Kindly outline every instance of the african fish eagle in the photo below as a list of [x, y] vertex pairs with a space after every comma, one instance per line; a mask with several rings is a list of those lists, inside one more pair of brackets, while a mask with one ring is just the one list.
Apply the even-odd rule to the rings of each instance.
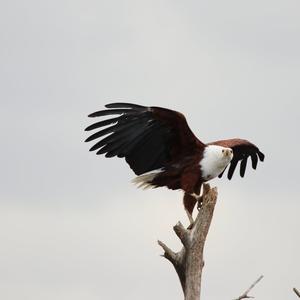
[[105, 157], [124, 157], [130, 167], [138, 177], [133, 181], [141, 187], [166, 187], [173, 190], [184, 190], [184, 206], [190, 218], [195, 205], [199, 198], [202, 184], [216, 177], [221, 177], [228, 165], [230, 165], [227, 177], [231, 179], [238, 163], [240, 160], [240, 176], [244, 177], [248, 157], [251, 157], [252, 167], [256, 170], [258, 159], [263, 162], [264, 156], [257, 146], [246, 140], [237, 138], [217, 141], [205, 144], [196, 137], [189, 127], [183, 114], [169, 109], [158, 107], [149, 107], [127, 103], [113, 103], [105, 105], [106, 109], [92, 113], [88, 117], [102, 117], [110, 115], [116, 115], [116, 117], [102, 120], [87, 127], [85, 131], [98, 130], [87, 138], [86, 142], [97, 140], [96, 144], [90, 148], [90, 152], [97, 150], [96, 154], [105, 154]]

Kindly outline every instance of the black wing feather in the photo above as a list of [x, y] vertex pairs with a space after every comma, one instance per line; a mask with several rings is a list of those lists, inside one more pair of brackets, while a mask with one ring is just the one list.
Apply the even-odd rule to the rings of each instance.
[[[150, 129], [146, 130], [144, 129], [146, 128], [142, 127], [137, 129], [128, 130], [125, 132], [117, 133], [119, 132], [113, 133], [111, 138], [111, 135], [109, 141], [99, 152], [98, 150], [97, 154], [102, 154], [106, 152], [110, 152], [111, 153], [105, 156], [107, 157], [111, 157], [116, 156], [122, 153], [122, 151], [126, 146], [130, 146], [134, 147], [138, 141], [139, 142], [146, 135], [149, 130]], [[105, 151], [101, 151], [104, 150], [105, 147]]]
[[[165, 138], [166, 138], [164, 130], [157, 130], [152, 132], [147, 137], [147, 139], [143, 139], [139, 142], [138, 146], [134, 147], [132, 151], [126, 156], [126, 160], [130, 166], [135, 164], [135, 174], [139, 175], [149, 171], [154, 170], [153, 165], [152, 159], [155, 154], [164, 152], [166, 154], [162, 157], [161, 161], [166, 161], [168, 159], [165, 147]], [[155, 152], [152, 150], [155, 149]]]
[[101, 110], [88, 115], [88, 117], [94, 118], [95, 117], [110, 115], [121, 114], [131, 114], [135, 112], [135, 110], [131, 109], [112, 109], [108, 110]]
[[117, 117], [115, 118], [109, 119], [95, 123], [89, 126], [85, 129], [85, 131], [89, 131], [92, 130], [105, 126], [115, 123], [121, 120], [122, 119], [122, 115], [121, 117]]
[[[247, 165], [247, 161], [249, 157], [251, 157], [252, 167], [254, 169], [256, 169], [258, 162], [258, 157], [262, 162], [265, 157], [263, 153], [259, 151], [258, 147], [252, 143], [246, 140], [236, 138], [236, 139], [221, 140], [214, 142], [208, 144], [211, 145], [217, 145], [230, 148], [233, 150], [233, 158], [230, 164], [229, 170], [227, 176], [229, 180], [232, 178], [234, 172], [239, 161], [241, 161], [240, 166], [240, 177], [244, 177]], [[221, 178], [225, 170], [218, 176]]]
[[187, 155], [192, 155], [200, 149], [204, 149], [204, 144], [197, 139], [189, 128], [183, 115], [174, 111], [157, 107], [149, 107], [128, 103], [112, 103], [106, 105], [107, 110], [101, 110], [89, 115], [89, 117], [103, 117], [111, 115], [120, 115], [117, 117], [111, 118], [98, 122], [87, 127], [86, 131], [97, 129], [101, 129], [86, 139], [86, 143], [99, 139], [91, 148], [90, 151], [97, 150], [97, 154], [105, 154], [106, 157], [125, 157], [126, 161], [137, 175], [156, 169], [162, 168], [169, 163]]
[[105, 107], [108, 108], [129, 108], [137, 110], [142, 110], [147, 109], [147, 107], [135, 104], [129, 103], [124, 103], [118, 102], [120, 103], [114, 103], [106, 104]]
[[245, 157], [245, 158], [241, 160], [240, 171], [240, 176], [243, 177], [244, 177], [246, 169], [247, 163], [247, 161], [248, 157]]
[[263, 162], [265, 157], [265, 156], [262, 152], [258, 151], [258, 153], [257, 153], [260, 160], [261, 161]]
[[238, 162], [238, 160], [234, 159], [232, 159], [228, 172], [228, 175], [227, 176], [230, 181], [232, 177]]
[[160, 125], [158, 124], [152, 124], [140, 134], [135, 137], [134, 138], [130, 143], [128, 143], [120, 148], [117, 156], [121, 158], [122, 157], [128, 156], [132, 150], [136, 147], [139, 147], [139, 143], [144, 140], [146, 140], [151, 133], [154, 129], [160, 127]]
[[139, 126], [138, 129], [142, 129], [139, 127], [141, 126], [145, 127], [146, 124], [144, 124], [140, 121], [143, 121], [143, 119], [134, 119], [130, 121], [132, 122], [120, 122], [115, 125], [109, 127], [99, 131], [95, 133], [85, 140], [88, 142], [98, 138], [104, 135], [106, 135], [112, 132], [116, 132], [115, 133], [119, 132], [128, 131], [128, 132], [133, 129], [135, 129], [136, 126]]
[[251, 154], [252, 168], [255, 169], [256, 169], [258, 163], [258, 159], [256, 154], [254, 153]]

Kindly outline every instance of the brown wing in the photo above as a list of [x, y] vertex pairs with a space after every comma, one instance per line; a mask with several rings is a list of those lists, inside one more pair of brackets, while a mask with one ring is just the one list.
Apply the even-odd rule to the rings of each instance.
[[[258, 160], [263, 161], [265, 156], [262, 152], [260, 152], [257, 146], [246, 140], [240, 139], [229, 139], [227, 140], [222, 140], [210, 143], [212, 145], [217, 145], [230, 148], [233, 150], [233, 158], [229, 166], [228, 174], [227, 176], [229, 180], [232, 178], [234, 172], [237, 165], [239, 161], [241, 161], [240, 166], [240, 176], [244, 178], [248, 158], [251, 157], [252, 165], [253, 169], [256, 169]], [[218, 176], [221, 178], [225, 170]]]
[[118, 117], [102, 120], [86, 128], [86, 131], [98, 129], [98, 131], [85, 140], [87, 142], [97, 140], [97, 142], [89, 151], [97, 150], [97, 154], [105, 154], [106, 157], [125, 157], [126, 161], [134, 172], [138, 175], [157, 169], [165, 167], [170, 162], [175, 163], [186, 156], [192, 155], [204, 148], [204, 144], [197, 139], [188, 126], [185, 117], [180, 113], [168, 109], [157, 107], [147, 107], [134, 104], [124, 103], [114, 103], [106, 105], [106, 110], [98, 111], [89, 115], [89, 117], [102, 117], [110, 115], [116, 115]]

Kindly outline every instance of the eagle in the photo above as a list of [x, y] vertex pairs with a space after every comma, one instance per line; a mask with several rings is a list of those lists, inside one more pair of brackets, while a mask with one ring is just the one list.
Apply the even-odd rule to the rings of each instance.
[[129, 103], [112, 103], [105, 105], [106, 109], [97, 111], [89, 115], [90, 118], [111, 116], [89, 126], [85, 130], [95, 132], [87, 138], [86, 142], [96, 141], [89, 151], [96, 151], [97, 155], [103, 154], [107, 157], [115, 157], [124, 158], [137, 177], [133, 180], [139, 187], [148, 188], [166, 187], [172, 190], [184, 190], [183, 205], [191, 221], [192, 213], [196, 204], [201, 198], [200, 193], [202, 184], [216, 177], [222, 177], [228, 166], [227, 178], [231, 179], [238, 164], [240, 161], [240, 176], [244, 177], [249, 156], [251, 158], [252, 168], [256, 169], [259, 160], [264, 161], [264, 155], [256, 145], [244, 139], [237, 138], [221, 140], [205, 143], [198, 139], [188, 126], [186, 119], [182, 113], [162, 107], [150, 107]]

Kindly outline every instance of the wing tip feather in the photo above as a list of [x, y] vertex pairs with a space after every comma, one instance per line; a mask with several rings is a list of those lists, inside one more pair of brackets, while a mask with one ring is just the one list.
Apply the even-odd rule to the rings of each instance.
[[107, 108], [128, 108], [134, 110], [138, 110], [146, 108], [145, 106], [140, 105], [131, 103], [123, 102], [111, 102], [113, 103], [108, 103], [104, 105]]
[[85, 131], [91, 131], [93, 128], [94, 124], [93, 124], [91, 125], [90, 125], [83, 130]]
[[260, 161], [263, 162], [265, 158], [265, 155], [261, 152], [259, 150], [258, 154]]
[[89, 114], [88, 115], [89, 118], [93, 118], [97, 116], [96, 114], [99, 112], [94, 112]]

